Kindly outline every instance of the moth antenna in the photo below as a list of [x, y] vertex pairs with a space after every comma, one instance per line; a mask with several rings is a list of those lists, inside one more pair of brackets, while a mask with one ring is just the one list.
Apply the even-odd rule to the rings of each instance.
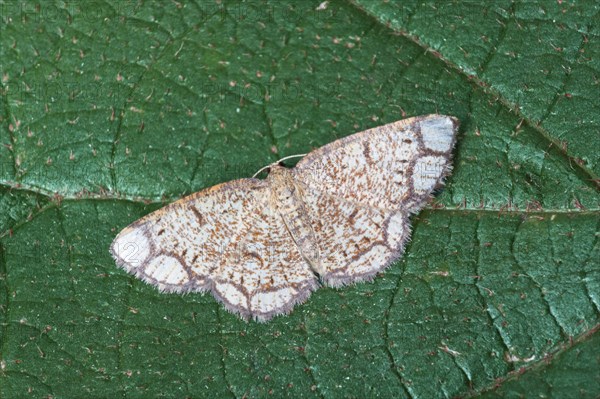
[[283, 161], [293, 158], [302, 157], [306, 156], [308, 154], [295, 154], [297, 155], [292, 155], [282, 158], [277, 161], [266, 166], [257, 171], [252, 177], [253, 179], [263, 171], [269, 168], [273, 165], [278, 164]]

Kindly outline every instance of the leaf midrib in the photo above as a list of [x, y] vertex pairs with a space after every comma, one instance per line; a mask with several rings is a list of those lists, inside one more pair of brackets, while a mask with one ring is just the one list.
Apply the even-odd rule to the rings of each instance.
[[[548, 145], [553, 147], [573, 164], [592, 181], [593, 180], [600, 191], [600, 176], [596, 176], [590, 169], [580, 164], [576, 156], [572, 156], [566, 152], [560, 142], [549, 134], [546, 129], [541, 128], [538, 124], [522, 113], [519, 109], [518, 104], [512, 103], [507, 99], [487, 81], [483, 80], [477, 75], [469, 75], [461, 68], [449, 59], [445, 57], [440, 50], [434, 49], [440, 56], [435, 58], [440, 59], [446, 66], [465, 78], [475, 90], [481, 90], [486, 94], [490, 95], [498, 99], [504, 108], [509, 112], [520, 118], [519, 126], [525, 121], [526, 126], [530, 128], [546, 141]], [[348, 2], [365, 15], [374, 20], [380, 25], [393, 32], [395, 36], [400, 36], [412, 42], [421, 48], [427, 53], [431, 52], [432, 48], [428, 46], [416, 36], [411, 34], [407, 31], [398, 30], [389, 25], [382, 24], [379, 19], [354, 0]]]

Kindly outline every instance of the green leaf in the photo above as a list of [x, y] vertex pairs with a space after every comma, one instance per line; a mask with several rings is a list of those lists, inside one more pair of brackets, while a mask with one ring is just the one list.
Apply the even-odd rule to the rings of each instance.
[[[1, 97], [0, 109], [0, 397], [413, 397], [516, 396], [597, 397], [600, 308], [599, 80], [599, 5], [593, 2], [460, 3], [303, 1], [296, 5], [264, 2], [25, 2], [0, 0]], [[344, 136], [405, 117], [436, 112], [455, 116], [462, 122], [452, 177], [431, 206], [413, 218], [413, 235], [404, 257], [373, 282], [340, 289], [322, 288], [288, 317], [279, 317], [267, 324], [246, 323], [225, 311], [210, 295], [166, 295], [117, 268], [107, 249], [121, 228], [169, 201], [218, 183], [251, 175], [261, 167], [284, 156], [306, 152]]]

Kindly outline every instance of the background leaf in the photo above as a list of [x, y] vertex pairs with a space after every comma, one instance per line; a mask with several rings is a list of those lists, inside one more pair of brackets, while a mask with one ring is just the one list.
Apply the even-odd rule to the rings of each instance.
[[[535, 396], [598, 397], [600, 298], [599, 192], [600, 69], [599, 6], [594, 2], [388, 3], [365, 0], [352, 3], [337, 1], [288, 4], [257, 2], [33, 2], [0, 1], [1, 24], [0, 269], [0, 397], [373, 397]], [[265, 324], [245, 323], [224, 310], [210, 295], [164, 295], [116, 267], [107, 250], [118, 230], [169, 201], [220, 182], [251, 175], [262, 166], [287, 155], [302, 153], [354, 132], [410, 116], [437, 112], [456, 116], [462, 122], [453, 175], [435, 203], [413, 219], [413, 235], [404, 257], [372, 283], [339, 289], [322, 288], [290, 315]]]

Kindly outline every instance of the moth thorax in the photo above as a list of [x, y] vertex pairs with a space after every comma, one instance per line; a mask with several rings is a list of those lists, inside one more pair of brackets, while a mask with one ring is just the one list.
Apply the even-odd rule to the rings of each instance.
[[271, 189], [275, 199], [281, 203], [285, 203], [291, 200], [298, 195], [297, 188], [292, 175], [289, 169], [276, 165], [270, 168], [271, 169], [267, 179], [270, 181]]
[[321, 272], [319, 249], [315, 233], [311, 224], [311, 220], [306, 210], [302, 193], [290, 170], [278, 166], [274, 166], [269, 175], [271, 182], [272, 197], [276, 207], [286, 226], [289, 233], [299, 249], [302, 255], [315, 271]]

